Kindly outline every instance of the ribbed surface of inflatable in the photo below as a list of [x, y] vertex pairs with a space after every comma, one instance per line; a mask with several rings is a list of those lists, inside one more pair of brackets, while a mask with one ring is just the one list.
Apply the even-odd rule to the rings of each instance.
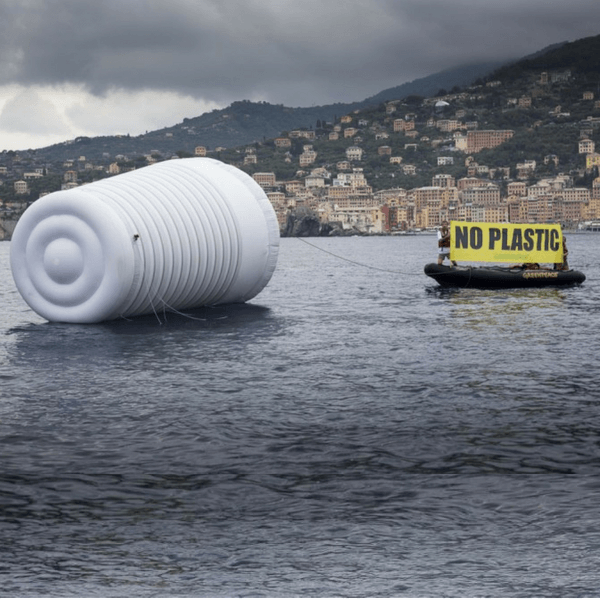
[[11, 242], [11, 269], [18, 290], [32, 309], [50, 322], [92, 323], [167, 310], [179, 310], [211, 305], [244, 302], [254, 297], [265, 287], [275, 270], [279, 246], [279, 230], [275, 212], [261, 187], [250, 176], [234, 167], [206, 157], [167, 161], [70, 190], [55, 192], [38, 200], [27, 209], [17, 224]]

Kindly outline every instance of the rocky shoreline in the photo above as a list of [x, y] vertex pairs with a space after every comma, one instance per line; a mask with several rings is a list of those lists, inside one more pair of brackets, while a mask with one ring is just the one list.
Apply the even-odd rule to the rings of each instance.
[[17, 218], [0, 218], [0, 241], [10, 241], [18, 220]]
[[353, 227], [345, 229], [341, 222], [335, 222], [321, 223], [318, 215], [316, 211], [305, 207], [301, 207], [288, 212], [286, 224], [281, 233], [281, 237], [328, 237], [345, 236], [368, 235], [370, 234]]

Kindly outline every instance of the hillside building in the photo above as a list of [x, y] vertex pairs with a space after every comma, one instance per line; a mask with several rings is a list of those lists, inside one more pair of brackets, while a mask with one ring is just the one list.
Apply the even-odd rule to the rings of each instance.
[[17, 195], [21, 195], [29, 193], [29, 189], [28, 184], [25, 180], [19, 180], [14, 182], [14, 188], [15, 192]]
[[579, 150], [579, 154], [590, 154], [595, 152], [595, 141], [588, 139], [581, 139], [578, 144]]
[[267, 172], [259, 173], [261, 172], [252, 174], [253, 179], [263, 188], [268, 187], [274, 187], [276, 184], [276, 177], [275, 173]]
[[361, 147], [355, 146], [351, 146], [346, 149], [346, 156], [349, 161], [362, 161], [363, 151]]
[[514, 135], [514, 130], [476, 130], [474, 131], [468, 131], [466, 135], [466, 146], [464, 151], [468, 153], [476, 153], [486, 148], [493, 148], [502, 144], [511, 139]]
[[484, 186], [470, 187], [462, 191], [462, 200], [465, 204], [470, 203], [474, 205], [480, 205], [486, 207], [500, 205], [501, 201], [500, 188], [496, 185], [492, 184], [488, 184]]

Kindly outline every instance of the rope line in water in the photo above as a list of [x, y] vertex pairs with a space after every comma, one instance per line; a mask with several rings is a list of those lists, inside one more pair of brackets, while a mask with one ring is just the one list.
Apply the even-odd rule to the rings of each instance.
[[423, 273], [418, 273], [401, 271], [385, 269], [362, 263], [358, 262], [336, 254], [322, 248], [316, 245], [309, 242], [303, 238], [297, 236], [296, 239], [325, 253], [335, 257], [349, 263], [353, 264], [373, 270], [375, 270], [390, 273], [406, 275], [420, 276]]

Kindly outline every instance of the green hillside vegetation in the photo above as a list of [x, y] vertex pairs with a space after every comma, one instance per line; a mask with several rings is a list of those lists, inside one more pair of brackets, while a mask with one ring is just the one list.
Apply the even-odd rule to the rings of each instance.
[[577, 40], [573, 42], [561, 44], [533, 58], [526, 58], [512, 64], [501, 67], [494, 72], [491, 77], [504, 80], [516, 80], [531, 72], [570, 69], [576, 72], [583, 79], [589, 78], [590, 82], [597, 83], [600, 72], [600, 35]]
[[480, 63], [447, 70], [388, 89], [362, 101], [310, 107], [289, 107], [262, 102], [238, 101], [223, 109], [217, 109], [196, 117], [184, 119], [180, 124], [135, 136], [128, 135], [91, 137], [82, 137], [34, 151], [39, 157], [49, 161], [62, 161], [82, 155], [91, 160], [102, 160], [105, 153], [116, 155], [142, 155], [156, 150], [165, 158], [181, 152], [193, 154], [195, 146], [202, 145], [214, 151], [218, 147], [232, 148], [276, 137], [282, 132], [304, 127], [309, 128], [316, 127], [317, 121], [333, 122], [340, 116], [359, 109], [367, 109], [386, 100], [411, 96], [427, 97], [432, 95], [441, 88], [469, 84], [474, 78], [484, 76], [499, 65], [495, 63]]
[[[513, 139], [496, 148], [483, 150], [476, 155], [477, 162], [491, 168], [512, 167], [526, 160], [535, 160], [537, 164], [536, 178], [564, 173], [580, 173], [584, 160], [578, 151], [578, 142], [587, 117], [600, 117], [600, 112], [592, 101], [583, 99], [583, 91], [593, 91], [597, 100], [600, 96], [600, 76], [589, 56], [600, 49], [600, 36], [553, 48], [548, 55], [522, 61], [495, 71], [464, 90], [455, 85], [450, 94], [441, 89], [438, 98], [448, 101], [449, 106], [442, 110], [423, 103], [421, 97], [408, 96], [398, 104], [396, 113], [387, 116], [384, 103], [354, 112], [352, 123], [343, 125], [356, 127], [359, 120], [368, 120], [368, 127], [360, 127], [356, 137], [329, 141], [327, 136], [333, 124], [316, 130], [320, 137], [311, 144], [318, 155], [314, 167], [321, 166], [335, 171], [336, 162], [345, 159], [345, 151], [349, 146], [358, 145], [364, 150], [363, 160], [353, 166], [361, 167], [375, 191], [392, 187], [414, 188], [431, 184], [432, 175], [446, 173], [459, 177], [465, 176], [464, 154], [453, 151], [452, 135], [427, 126], [428, 119], [453, 118], [457, 111], [465, 111], [461, 121], [476, 121], [479, 129], [510, 129], [516, 131]], [[282, 180], [289, 179], [298, 169], [298, 157], [305, 142], [296, 140], [290, 150], [292, 164], [283, 163], [283, 152], [275, 150], [268, 142], [258, 155], [258, 164], [249, 166], [237, 165], [249, 173], [272, 171]], [[393, 120], [409, 113], [413, 113], [419, 135], [414, 140], [402, 133], [392, 133]], [[554, 72], [570, 68], [571, 74], [568, 80], [541, 85], [542, 71]], [[379, 156], [376, 149], [383, 145], [390, 146], [392, 156], [402, 156], [402, 165], [391, 165], [388, 156]], [[454, 156], [454, 166], [437, 166], [437, 156]], [[518, 108], [515, 103], [521, 96], [531, 96], [531, 108]], [[405, 176], [401, 168], [405, 163], [417, 166], [417, 175]], [[589, 130], [590, 137], [600, 146], [600, 131], [598, 127]], [[386, 130], [390, 138], [377, 141], [376, 132]], [[559, 156], [558, 167], [552, 160], [544, 165], [544, 158], [551, 155]], [[444, 138], [440, 146], [433, 148], [430, 140]], [[585, 175], [579, 174], [576, 181], [584, 181]]]
[[[451, 134], [442, 134], [436, 128], [426, 126], [427, 118], [445, 116], [429, 108], [418, 108], [416, 121], [419, 137], [444, 138], [444, 143], [433, 149], [431, 143], [411, 139], [401, 133], [391, 133], [393, 119], [386, 116], [384, 107], [359, 112], [354, 117], [354, 121], [364, 118], [369, 120], [369, 126], [360, 130], [356, 137], [329, 141], [327, 135], [332, 127], [316, 131], [322, 135], [315, 141], [295, 140], [290, 151], [292, 163], [284, 163], [286, 152], [276, 149], [271, 141], [258, 146], [257, 153], [258, 161], [256, 165], [242, 165], [242, 154], [228, 156], [228, 161], [238, 162], [238, 166], [250, 174], [257, 172], [275, 172], [278, 179], [284, 180], [292, 178], [299, 169], [298, 159], [304, 145], [310, 143], [317, 153], [317, 160], [313, 167], [320, 166], [334, 170], [337, 162], [345, 159], [345, 151], [349, 146], [358, 145], [364, 150], [363, 160], [353, 166], [363, 168], [366, 177], [375, 190], [397, 187], [409, 188], [430, 185], [432, 176], [439, 173], [448, 173], [459, 177], [465, 175], [464, 154], [454, 152]], [[451, 105], [452, 112], [463, 108], [469, 112], [466, 119], [477, 120], [480, 129], [511, 129], [515, 131], [513, 139], [496, 148], [483, 150], [476, 155], [476, 161], [491, 168], [512, 167], [526, 160], [535, 160], [538, 165], [536, 177], [581, 169], [582, 157], [577, 153], [582, 119], [593, 113], [590, 106], [572, 106], [570, 117], [551, 118], [548, 113], [555, 108], [554, 99], [536, 101], [532, 109], [501, 109], [507, 98], [494, 92], [485, 95], [480, 103], [454, 101]], [[391, 165], [388, 156], [379, 156], [377, 149], [385, 145], [391, 147], [391, 156], [402, 156], [402, 165]], [[437, 156], [454, 156], [454, 166], [437, 166]], [[417, 176], [404, 176], [401, 166], [405, 164], [417, 165]], [[377, 141], [375, 127], [389, 130], [389, 138]], [[544, 165], [544, 157], [557, 154], [560, 161], [558, 168], [552, 163]], [[600, 144], [599, 130], [593, 130], [591, 137]], [[414, 111], [414, 106], [402, 105], [398, 108]], [[404, 146], [416, 143], [418, 148]]]
[[366, 99], [362, 104], [361, 108], [378, 105], [382, 102], [413, 96], [428, 97], [435, 96], [440, 89], [449, 89], [471, 85], [477, 78], [484, 77], [502, 65], [497, 62], [487, 62], [465, 65], [444, 71], [398, 86], [384, 90], [373, 96]]

